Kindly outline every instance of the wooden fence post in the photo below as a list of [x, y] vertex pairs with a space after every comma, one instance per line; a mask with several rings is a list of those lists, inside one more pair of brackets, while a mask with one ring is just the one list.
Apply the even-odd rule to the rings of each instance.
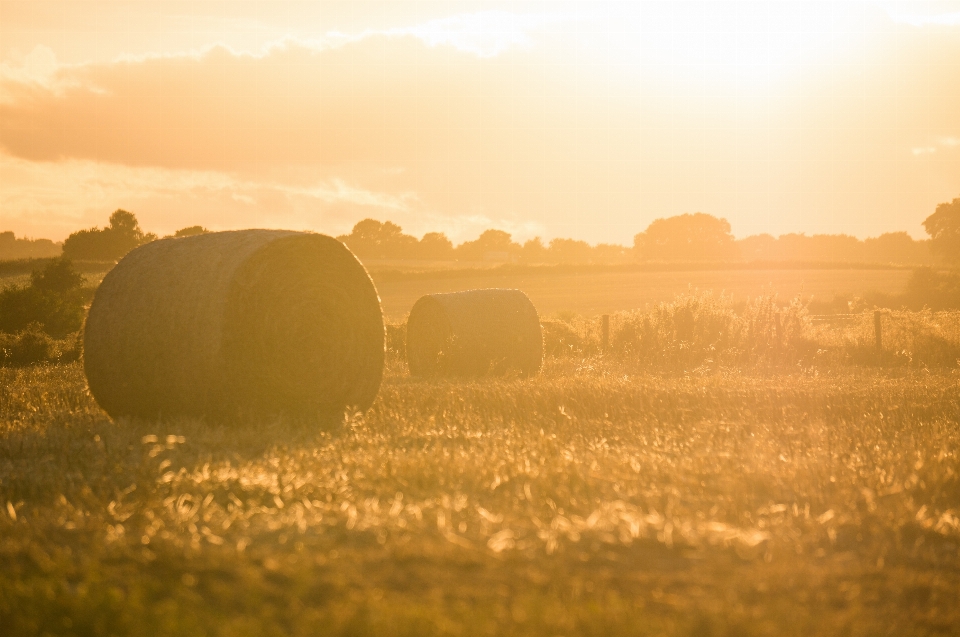
[[877, 353], [880, 354], [882, 353], [882, 328], [881, 313], [878, 309], [874, 314], [875, 340]]
[[605, 314], [601, 318], [602, 336], [602, 351], [605, 355], [608, 351], [609, 347], [609, 335], [610, 319], [609, 315]]

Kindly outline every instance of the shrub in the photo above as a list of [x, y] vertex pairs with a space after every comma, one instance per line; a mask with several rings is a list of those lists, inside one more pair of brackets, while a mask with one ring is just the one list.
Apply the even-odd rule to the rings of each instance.
[[59, 338], [79, 330], [83, 320], [84, 304], [84, 292], [81, 286], [83, 279], [73, 268], [69, 259], [63, 257], [52, 260], [41, 270], [34, 271], [30, 286], [10, 286], [0, 291], [0, 332], [15, 333], [22, 332], [35, 322], [46, 334]]
[[775, 297], [762, 297], [749, 302], [739, 314], [734, 309], [730, 298], [705, 293], [680, 296], [672, 303], [662, 303], [652, 310], [623, 313], [612, 317], [611, 351], [613, 355], [660, 368], [688, 368], [706, 364], [791, 363], [812, 349], [802, 336], [807, 322], [806, 310], [798, 300], [783, 308], [777, 305]]
[[386, 344], [386, 351], [392, 357], [398, 360], [406, 360], [406, 323], [401, 324], [389, 324], [385, 325]]
[[568, 355], [582, 355], [587, 353], [589, 341], [576, 330], [569, 322], [545, 320], [541, 322], [543, 337], [544, 357], [560, 357]]
[[0, 342], [0, 349], [4, 365], [13, 366], [23, 366], [45, 362], [54, 357], [56, 349], [55, 345], [51, 338], [43, 332], [39, 324], [33, 323], [28, 328], [16, 335], [2, 335]]
[[915, 270], [908, 281], [903, 298], [903, 304], [911, 309], [919, 310], [926, 307], [932, 310], [960, 309], [960, 273], [952, 272], [937, 272], [928, 267]]

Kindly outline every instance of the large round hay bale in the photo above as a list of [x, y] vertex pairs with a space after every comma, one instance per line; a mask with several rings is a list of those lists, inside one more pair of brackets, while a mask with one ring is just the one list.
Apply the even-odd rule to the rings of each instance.
[[92, 395], [110, 416], [154, 417], [171, 415], [308, 414], [334, 415], [348, 408], [367, 409], [379, 391], [384, 365], [384, 328], [378, 293], [363, 266], [342, 243], [326, 235], [276, 230], [245, 230], [157, 240], [129, 252], [103, 280], [90, 307], [84, 334], [84, 366]]
[[534, 375], [542, 366], [543, 346], [539, 317], [533, 304], [522, 291], [507, 289], [481, 289], [453, 293], [428, 295], [419, 299], [412, 308], [407, 324], [407, 355], [410, 372], [415, 376], [478, 376], [515, 370], [524, 375]]

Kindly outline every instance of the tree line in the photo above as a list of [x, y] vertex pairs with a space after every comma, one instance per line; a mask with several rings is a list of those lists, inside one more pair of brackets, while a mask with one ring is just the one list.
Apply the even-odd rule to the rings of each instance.
[[62, 243], [56, 243], [48, 239], [39, 239], [17, 238], [12, 231], [0, 232], [0, 260], [27, 259], [56, 257], [62, 253]]
[[[560, 237], [545, 243], [539, 236], [523, 242], [515, 241], [510, 233], [497, 229], [485, 230], [477, 239], [456, 245], [442, 232], [428, 232], [420, 238], [404, 233], [401, 227], [393, 222], [364, 219], [357, 223], [350, 233], [338, 237], [361, 259], [400, 259], [478, 262], [484, 261], [538, 264], [564, 263], [697, 262], [861, 262], [930, 265], [939, 261], [960, 262], [960, 197], [941, 205], [923, 223], [930, 239], [916, 240], [905, 232], [887, 233], [863, 240], [847, 235], [821, 235], [787, 234], [777, 237], [767, 234], [754, 235], [738, 240], [734, 238], [727, 220], [703, 213], [690, 213], [655, 220], [642, 232], [636, 234], [631, 247], [604, 243], [593, 245], [581, 240]], [[112, 214], [106, 227], [81, 230], [70, 235], [62, 244], [62, 256], [75, 260], [116, 260], [141, 244], [157, 239], [155, 234], [142, 231], [134, 213], [119, 209]], [[25, 242], [7, 231], [0, 234], [0, 259], [22, 258], [4, 247]], [[191, 226], [177, 231], [173, 236], [180, 237], [207, 232], [202, 226]], [[48, 241], [41, 246], [49, 252], [54, 244]]]
[[391, 222], [366, 219], [356, 224], [351, 233], [337, 237], [362, 259], [413, 259], [479, 261], [504, 261], [535, 264], [544, 263], [711, 262], [862, 262], [925, 265], [936, 264], [939, 258], [949, 262], [960, 260], [960, 197], [942, 205], [923, 223], [931, 239], [915, 240], [905, 232], [887, 233], [863, 240], [847, 235], [823, 235], [787, 234], [775, 237], [766, 233], [736, 240], [727, 221], [704, 213], [689, 213], [653, 221], [646, 230], [635, 235], [632, 247], [610, 244], [591, 245], [581, 240], [558, 238], [545, 243], [538, 236], [523, 243], [515, 241], [508, 232], [493, 229], [485, 231], [476, 239], [456, 246], [441, 232], [426, 233], [421, 239], [403, 233], [401, 227]]

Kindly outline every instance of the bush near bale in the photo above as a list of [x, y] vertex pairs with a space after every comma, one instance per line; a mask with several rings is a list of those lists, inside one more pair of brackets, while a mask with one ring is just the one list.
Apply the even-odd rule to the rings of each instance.
[[586, 341], [569, 322], [561, 320], [542, 320], [541, 324], [543, 339], [544, 355], [550, 357], [559, 357], [571, 355], [583, 355], [589, 353], [596, 353], [585, 347]]
[[386, 342], [386, 351], [393, 357], [401, 360], [406, 358], [406, 323], [401, 324], [389, 324], [385, 326]]
[[45, 363], [69, 363], [78, 360], [82, 353], [80, 331], [63, 339], [54, 339], [44, 332], [39, 324], [33, 323], [24, 330], [16, 334], [0, 333], [0, 366], [7, 367], [22, 367]]
[[[872, 309], [856, 314], [845, 314], [835, 322], [813, 321], [799, 298], [782, 307], [773, 296], [755, 298], [739, 308], [727, 297], [700, 293], [678, 297], [673, 303], [663, 303], [649, 310], [616, 313], [610, 316], [610, 347], [605, 357], [644, 371], [672, 372], [730, 368], [805, 368], [816, 365], [887, 367], [952, 368], [960, 366], [960, 312], [912, 311], [884, 311], [881, 316], [882, 330], [882, 351], [876, 349], [875, 314]], [[564, 321], [545, 321], [543, 326], [546, 355], [551, 358], [573, 358], [586, 362], [601, 352], [601, 327], [598, 318], [569, 317]]]
[[805, 340], [803, 333], [807, 312], [798, 299], [781, 308], [774, 297], [761, 297], [750, 301], [741, 311], [737, 312], [730, 298], [706, 293], [679, 296], [673, 303], [662, 303], [650, 311], [636, 311], [613, 315], [611, 323], [611, 352], [613, 356], [640, 361], [649, 366], [664, 368], [689, 368], [704, 364], [733, 365], [777, 363], [795, 363], [816, 348]]
[[14, 366], [24, 366], [48, 361], [54, 349], [54, 344], [48, 335], [44, 333], [38, 324], [34, 323], [25, 330], [16, 335], [3, 335], [2, 345], [3, 361], [5, 365]]
[[70, 260], [66, 256], [50, 260], [43, 269], [33, 271], [30, 286], [9, 286], [0, 292], [0, 332], [17, 333], [26, 330], [29, 325], [36, 323], [44, 333], [59, 339], [80, 329], [83, 320], [84, 304], [88, 293], [83, 288], [83, 277], [75, 271]]

